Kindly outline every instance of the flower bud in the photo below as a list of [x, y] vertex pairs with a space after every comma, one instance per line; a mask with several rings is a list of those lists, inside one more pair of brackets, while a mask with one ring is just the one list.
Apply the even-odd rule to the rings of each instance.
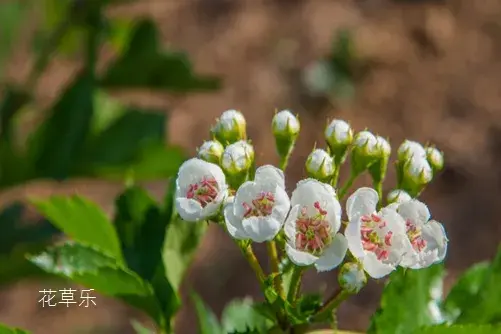
[[236, 110], [228, 110], [223, 112], [219, 119], [211, 130], [211, 132], [217, 140], [225, 146], [229, 144], [234, 143], [240, 140], [246, 140], [246, 121], [242, 113]]
[[414, 157], [406, 161], [403, 167], [403, 184], [405, 189], [411, 189], [417, 191], [421, 189], [432, 180], [433, 174], [432, 168], [426, 159], [421, 157]]
[[228, 182], [233, 189], [237, 189], [239, 185], [243, 183], [247, 177], [249, 171], [253, 165], [255, 155], [253, 146], [243, 140], [241, 140], [227, 146], [224, 151], [221, 158], [221, 166], [227, 177]]
[[300, 130], [300, 124], [298, 118], [292, 114], [289, 110], [282, 110], [274, 115], [272, 122], [272, 128], [273, 134], [275, 138], [277, 150], [281, 158], [287, 158], [290, 154], [292, 150]]
[[361, 173], [365, 170], [371, 165], [380, 159], [381, 155], [381, 151], [377, 138], [371, 132], [367, 131], [361, 131], [355, 135], [352, 151], [352, 174], [357, 175]]
[[443, 168], [444, 164], [444, 158], [443, 153], [434, 147], [427, 147], [426, 149], [427, 159], [429, 163], [435, 172], [439, 171]]
[[357, 293], [365, 286], [367, 282], [367, 278], [362, 265], [359, 263], [350, 262], [343, 264], [339, 272], [338, 280], [340, 287], [347, 292], [353, 294]]
[[387, 201], [389, 204], [394, 203], [401, 203], [409, 201], [412, 199], [410, 195], [405, 191], [400, 189], [396, 189], [387, 194]]
[[376, 136], [376, 148], [377, 152], [376, 153], [378, 157], [377, 161], [368, 167], [370, 173], [372, 177], [374, 182], [382, 182], [386, 175], [389, 158], [391, 154], [391, 146], [387, 140], [380, 136]]
[[210, 141], [205, 141], [201, 147], [197, 150], [197, 155], [200, 159], [219, 165], [222, 154], [223, 154], [224, 148], [220, 142], [213, 140]]
[[314, 149], [307, 158], [306, 163], [306, 170], [309, 177], [316, 179], [320, 181], [326, 181], [330, 179], [333, 175], [334, 171], [334, 163], [333, 159], [325, 150], [321, 149]]
[[331, 152], [339, 164], [343, 158], [346, 152], [348, 146], [352, 143], [353, 139], [353, 131], [348, 123], [343, 120], [333, 119], [327, 126], [324, 132], [325, 139], [329, 147]]
[[398, 160], [404, 162], [408, 160], [413, 157], [426, 158], [426, 152], [423, 146], [419, 143], [415, 141], [405, 140], [401, 145], [398, 150]]

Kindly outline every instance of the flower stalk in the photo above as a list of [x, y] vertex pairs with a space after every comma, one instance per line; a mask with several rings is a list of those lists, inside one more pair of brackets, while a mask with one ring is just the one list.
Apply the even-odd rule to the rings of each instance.
[[338, 308], [341, 303], [347, 299], [351, 294], [341, 288], [337, 288], [334, 292], [326, 301], [313, 317], [313, 321], [322, 321], [328, 318], [330, 314], [332, 314]]
[[279, 260], [278, 256], [277, 247], [275, 240], [272, 240], [267, 243], [267, 247], [268, 253], [270, 260], [272, 275], [275, 274], [274, 280], [273, 281], [275, 289], [279, 296], [283, 299], [285, 299], [285, 294], [282, 285], [282, 281], [281, 277], [279, 273]]
[[305, 271], [305, 267], [298, 266], [294, 266], [291, 279], [290, 287], [287, 296], [287, 301], [292, 305], [294, 305], [300, 290], [302, 277]]

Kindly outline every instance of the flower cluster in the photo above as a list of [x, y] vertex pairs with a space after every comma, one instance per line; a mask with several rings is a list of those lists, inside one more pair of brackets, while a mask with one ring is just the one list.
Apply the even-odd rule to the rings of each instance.
[[[225, 111], [212, 129], [213, 139], [204, 143], [198, 151], [198, 156], [187, 161], [180, 168], [177, 180], [176, 207], [181, 218], [190, 222], [210, 220], [220, 223], [235, 240], [250, 240], [257, 243], [278, 241], [282, 251], [294, 265], [303, 267], [314, 266], [319, 272], [333, 269], [344, 263], [338, 281], [346, 291], [357, 292], [366, 282], [366, 274], [377, 279], [386, 276], [399, 266], [412, 269], [424, 268], [443, 260], [446, 254], [448, 241], [443, 226], [432, 218], [428, 207], [416, 198], [437, 172], [443, 168], [443, 154], [434, 147], [424, 147], [417, 142], [405, 140], [399, 148], [396, 164], [398, 186], [383, 199], [382, 186], [391, 153], [391, 147], [387, 139], [364, 130], [355, 134], [349, 124], [342, 120], [332, 120], [325, 129], [326, 149], [315, 148], [305, 161], [306, 179], [299, 181], [289, 197], [283, 172], [298, 137], [300, 126], [299, 119], [287, 110], [276, 113], [272, 122], [272, 129], [281, 163], [279, 168], [269, 165], [256, 167], [254, 149], [246, 136], [246, 120], [238, 110]], [[363, 187], [351, 193], [344, 206], [345, 222], [341, 202], [355, 179], [366, 170], [372, 176], [373, 188]], [[339, 168], [351, 154], [351, 174], [347, 183], [337, 191]]]

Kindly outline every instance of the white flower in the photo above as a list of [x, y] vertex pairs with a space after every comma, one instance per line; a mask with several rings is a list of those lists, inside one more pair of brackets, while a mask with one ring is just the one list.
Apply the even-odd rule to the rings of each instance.
[[288, 136], [293, 135], [297, 135], [300, 129], [300, 124], [297, 118], [288, 110], [283, 110], [274, 115], [272, 122], [272, 128], [274, 133]]
[[373, 189], [369, 188], [360, 188], [348, 198], [346, 206], [349, 223], [345, 231], [349, 249], [353, 256], [361, 262], [366, 272], [372, 277], [377, 279], [385, 276], [394, 270], [402, 260], [405, 254], [412, 251], [411, 246], [406, 234], [405, 223], [402, 217], [394, 210], [387, 208], [383, 209], [379, 212], [375, 212], [379, 200], [377, 192]]
[[348, 145], [352, 142], [353, 138], [353, 131], [349, 124], [346, 121], [338, 119], [333, 119], [327, 126], [324, 133], [327, 142], [331, 148], [333, 147], [344, 146]]
[[318, 272], [331, 270], [339, 265], [344, 259], [347, 248], [347, 243], [345, 238], [339, 231], [341, 224], [341, 207], [337, 199], [335, 191], [330, 185], [322, 183], [314, 179], [307, 179], [299, 182], [292, 195], [291, 202], [292, 208], [287, 218], [284, 229], [287, 239], [286, 252], [291, 261], [297, 265], [305, 266], [314, 264]]
[[241, 172], [246, 171], [251, 167], [254, 157], [254, 149], [250, 144], [243, 140], [241, 140], [227, 146], [222, 155], [221, 161], [221, 165], [224, 171], [230, 174], [236, 174]]
[[362, 265], [359, 263], [350, 262], [343, 264], [339, 272], [338, 279], [339, 284], [342, 289], [352, 294], [357, 293], [365, 286], [367, 282], [367, 278]]
[[205, 141], [203, 144], [198, 150], [197, 154], [200, 159], [216, 164], [219, 164], [224, 148], [222, 144], [217, 141], [213, 140], [209, 141]]
[[398, 160], [403, 161], [409, 160], [411, 158], [426, 158], [426, 152], [423, 146], [419, 143], [415, 141], [405, 140], [400, 146], [398, 150]]
[[445, 257], [447, 250], [448, 240], [443, 226], [438, 222], [430, 219], [430, 213], [428, 207], [423, 203], [418, 200], [414, 199], [400, 204], [397, 209], [398, 214], [403, 217], [407, 235], [412, 247], [413, 252], [407, 254], [401, 264], [401, 266], [408, 267], [415, 269], [424, 268], [436, 263], [441, 262]]
[[434, 147], [427, 147], [426, 149], [427, 159], [432, 168], [438, 171], [442, 169], [444, 165], [444, 158], [443, 153]]
[[211, 130], [215, 137], [222, 143], [226, 145], [228, 143], [233, 143], [237, 141], [246, 139], [246, 122], [245, 118], [242, 113], [236, 110], [228, 110], [223, 113], [217, 121], [215, 125]]
[[333, 175], [334, 171], [334, 163], [333, 159], [325, 150], [321, 149], [316, 149], [311, 152], [306, 161], [306, 170], [309, 176], [319, 180], [323, 180], [327, 179]]
[[405, 191], [400, 189], [394, 189], [396, 190], [392, 190], [387, 196], [387, 201], [390, 203], [400, 203], [404, 202], [409, 201], [412, 199], [410, 195]]
[[251, 239], [256, 242], [262, 242], [272, 240], [283, 226], [285, 219], [290, 208], [290, 201], [285, 189], [285, 184], [283, 172], [281, 170], [270, 165], [257, 168], [254, 181], [248, 181], [241, 185], [237, 191], [233, 203], [226, 205], [224, 211], [225, 222], [229, 233], [236, 239]]
[[193, 158], [181, 164], [176, 182], [176, 209], [183, 220], [191, 222], [196, 222], [210, 217], [217, 214], [227, 194], [228, 188], [224, 174], [220, 167], [216, 165], [197, 158]]
[[412, 183], [416, 185], [422, 185], [427, 184], [431, 181], [433, 177], [433, 173], [432, 169], [430, 165], [426, 159], [420, 156], [412, 156], [404, 165], [403, 170], [404, 176], [404, 180], [408, 180]]

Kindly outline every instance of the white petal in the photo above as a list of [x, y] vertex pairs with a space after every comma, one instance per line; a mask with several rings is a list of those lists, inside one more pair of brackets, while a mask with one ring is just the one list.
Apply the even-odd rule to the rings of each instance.
[[225, 177], [223, 172], [219, 166], [205, 161], [197, 158], [193, 158], [184, 162], [179, 169], [177, 181], [178, 187], [180, 187], [183, 191], [191, 184], [199, 182], [204, 176], [209, 176], [215, 178], [220, 188], [225, 184]]
[[422, 229], [423, 237], [427, 243], [427, 249], [437, 249], [437, 263], [444, 259], [447, 252], [448, 242], [447, 236], [444, 228], [442, 224], [441, 224], [436, 221], [432, 220], [423, 225]]
[[363, 260], [363, 266], [365, 271], [372, 277], [376, 279], [382, 278], [392, 272], [395, 268], [395, 267], [384, 263], [378, 260], [374, 253], [368, 252]]
[[320, 257], [315, 263], [315, 266], [318, 272], [328, 271], [333, 269], [340, 265], [345, 257], [348, 246], [346, 238], [341, 234], [337, 233], [334, 237], [331, 244], [323, 253]]
[[247, 181], [240, 186], [235, 195], [233, 210], [236, 217], [243, 218], [246, 210], [244, 206], [244, 202], [248, 204], [252, 202], [259, 193], [259, 189], [255, 182]]
[[430, 213], [428, 207], [423, 203], [418, 200], [414, 199], [413, 200], [400, 204], [397, 210], [400, 215], [406, 220], [411, 220], [413, 223], [418, 225], [426, 223], [430, 218]]
[[280, 228], [282, 227], [288, 214], [290, 210], [290, 201], [288, 196], [285, 190], [277, 185], [274, 191], [275, 198], [275, 202], [272, 211], [271, 216], [280, 223]]
[[329, 185], [310, 178], [299, 181], [291, 197], [291, 204], [294, 205], [306, 206], [309, 211], [316, 211], [314, 208], [314, 203], [318, 202], [323, 209], [327, 211], [327, 219], [331, 225], [333, 233], [336, 233], [339, 229], [341, 225], [341, 206], [338, 201], [334, 189]]
[[380, 213], [379, 214], [381, 215], [381, 219], [387, 223], [387, 230], [392, 231], [394, 236], [398, 234], [406, 235], [406, 227], [404, 218], [395, 211], [387, 208], [382, 209]]
[[346, 205], [347, 214], [350, 221], [355, 220], [359, 217], [363, 215], [370, 214], [375, 212], [378, 201], [378, 195], [376, 191], [372, 188], [362, 187], [355, 191], [348, 199]]
[[283, 171], [271, 165], [265, 165], [256, 169], [255, 176], [255, 182], [260, 183], [266, 183], [281, 187], [283, 189], [285, 189], [285, 184], [284, 175]]
[[183, 220], [190, 222], [199, 222], [202, 218], [201, 213], [202, 215], [202, 207], [198, 201], [191, 199], [181, 197], [177, 197], [175, 202], [176, 204], [176, 209], [179, 214]]
[[299, 251], [294, 248], [287, 243], [285, 247], [286, 252], [290, 260], [295, 264], [299, 266], [307, 266], [315, 263], [318, 259], [319, 258], [311, 254], [305, 252]]
[[248, 237], [254, 241], [259, 243], [272, 240], [280, 230], [282, 225], [275, 219], [270, 216], [266, 217], [253, 217], [245, 218], [242, 222], [243, 227]]
[[296, 205], [291, 209], [284, 225], [284, 230], [286, 237], [288, 240], [293, 242], [295, 241], [296, 231], [296, 221], [300, 210], [300, 206]]
[[350, 221], [348, 225], [345, 230], [345, 236], [347, 240], [348, 247], [353, 256], [359, 259], [365, 257], [365, 252], [361, 240], [361, 222], [359, 218], [358, 220], [354, 221]]
[[239, 240], [248, 239], [248, 237], [245, 232], [242, 225], [242, 220], [236, 217], [233, 212], [233, 204], [227, 204], [224, 209], [224, 216], [227, 229], [230, 235], [234, 238]]
[[436, 249], [431, 250], [433, 251], [426, 251], [426, 250], [420, 253], [419, 254], [418, 259], [412, 266], [408, 266], [412, 269], [423, 269], [428, 267], [437, 262], [438, 262], [438, 250]]

